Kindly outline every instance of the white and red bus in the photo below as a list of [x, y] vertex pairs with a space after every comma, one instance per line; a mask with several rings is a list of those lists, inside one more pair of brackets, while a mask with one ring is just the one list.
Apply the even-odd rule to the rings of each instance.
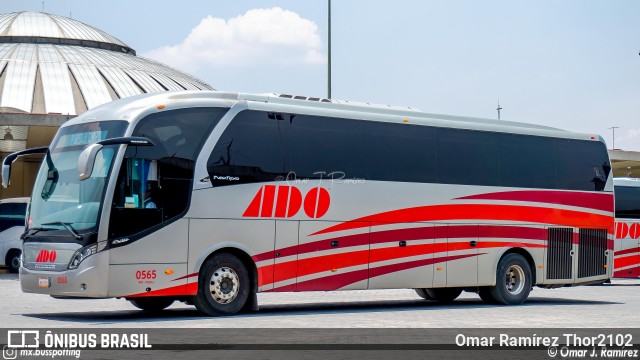
[[616, 236], [614, 259], [614, 277], [619, 278], [635, 278], [640, 277], [640, 179], [632, 178], [614, 178], [615, 198]]
[[443, 302], [452, 301], [464, 290], [476, 291], [485, 302], [517, 305], [525, 301], [534, 285], [547, 288], [606, 282], [612, 275], [614, 228], [613, 182], [606, 147], [601, 137], [523, 123], [431, 114], [409, 109], [285, 95], [254, 95], [218, 92], [166, 92], [118, 100], [86, 112], [61, 126], [49, 149], [33, 149], [8, 156], [3, 163], [3, 184], [9, 177], [11, 163], [23, 153], [46, 152], [35, 183], [28, 216], [20, 278], [23, 291], [61, 298], [125, 298], [143, 310], [162, 310], [177, 300], [192, 304], [207, 315], [230, 314], [257, 308], [257, 293], [400, 288], [415, 289], [423, 298]]

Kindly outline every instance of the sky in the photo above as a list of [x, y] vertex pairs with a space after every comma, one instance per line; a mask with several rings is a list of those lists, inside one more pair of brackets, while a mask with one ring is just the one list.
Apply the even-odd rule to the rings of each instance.
[[[477, 0], [333, 0], [331, 22], [332, 98], [413, 107], [426, 112], [489, 118], [497, 118], [497, 105], [499, 100], [502, 120], [533, 123], [579, 132], [602, 135], [611, 149], [615, 126], [615, 148], [640, 152], [640, 1], [558, 0], [523, 1]], [[328, 41], [327, 0], [134, 0], [89, 1], [85, 0], [0, 0], [0, 13], [19, 11], [43, 11], [74, 18], [115, 36], [136, 50], [138, 55], [154, 59], [195, 76], [219, 90], [252, 93], [280, 93], [327, 97], [327, 59]]]

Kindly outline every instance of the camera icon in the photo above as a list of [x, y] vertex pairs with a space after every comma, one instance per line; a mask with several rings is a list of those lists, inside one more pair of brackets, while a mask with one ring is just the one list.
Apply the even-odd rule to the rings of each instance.
[[3, 353], [2, 351], [3, 357], [4, 359], [8, 360], [12, 360], [17, 358], [17, 354], [18, 350], [15, 348], [10, 347], [7, 345], [6, 344], [3, 348]]

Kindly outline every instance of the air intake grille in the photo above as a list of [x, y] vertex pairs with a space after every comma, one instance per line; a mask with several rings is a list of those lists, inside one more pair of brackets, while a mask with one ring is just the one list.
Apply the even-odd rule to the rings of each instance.
[[607, 233], [605, 229], [580, 229], [579, 234], [579, 243], [578, 254], [579, 252], [578, 278], [584, 278], [593, 276], [606, 275], [606, 270], [605, 266], [606, 262], [607, 240]]
[[571, 252], [572, 250], [573, 228], [548, 228], [548, 244], [547, 263], [546, 267], [547, 271], [547, 279], [572, 279], [572, 259]]

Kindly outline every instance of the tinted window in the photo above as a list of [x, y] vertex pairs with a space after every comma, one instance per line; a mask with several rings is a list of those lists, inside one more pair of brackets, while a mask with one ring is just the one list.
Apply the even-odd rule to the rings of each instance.
[[[387, 123], [302, 115], [276, 114], [254, 111], [244, 111], [237, 116], [225, 131], [210, 157], [208, 168], [213, 185], [222, 185], [277, 180], [293, 174], [298, 178], [319, 178], [335, 173], [351, 178], [381, 181], [416, 182], [492, 186], [602, 191], [610, 172], [606, 150], [601, 142], [593, 141], [570, 140], [523, 135], [459, 129], [439, 128], [401, 123]], [[238, 177], [229, 181], [228, 176]]]
[[[208, 172], [213, 185], [224, 185], [264, 181], [273, 181], [279, 176], [283, 176], [287, 174], [284, 148], [285, 144], [284, 138], [289, 127], [290, 117], [284, 119], [283, 115], [276, 115], [255, 111], [242, 111], [231, 122], [218, 141], [208, 161]], [[225, 179], [225, 176], [238, 177], [238, 180], [230, 181]]]
[[558, 188], [572, 190], [599, 191], [603, 190], [611, 169], [608, 160], [607, 152], [604, 143], [593, 141], [584, 141], [564, 139], [559, 139], [557, 142], [557, 164]]
[[438, 177], [436, 144], [435, 137], [435, 129], [430, 127], [402, 124], [367, 122], [365, 126], [367, 141], [366, 161], [367, 165], [367, 174], [366, 179], [385, 181], [416, 182], [437, 182]]
[[629, 218], [640, 219], [640, 187], [615, 186], [615, 216], [621, 218]]
[[290, 138], [291, 150], [291, 164], [290, 169], [297, 178], [315, 178], [326, 177], [326, 174], [336, 173], [335, 177], [343, 176], [350, 179], [356, 178], [362, 179], [367, 176], [365, 151], [364, 146], [364, 129], [368, 123], [364, 121], [301, 115], [296, 115], [291, 122], [291, 134]]
[[550, 189], [556, 187], [556, 160], [555, 139], [532, 136], [504, 134], [498, 134], [500, 141], [500, 168], [501, 174], [500, 178], [502, 186], [513, 187], [544, 188]]
[[25, 224], [26, 211], [27, 203], [5, 203], [0, 205], [0, 231], [3, 231], [11, 227], [16, 226], [24, 226]]
[[499, 152], [498, 143], [499, 135], [495, 133], [476, 131], [452, 129], [437, 129], [438, 141], [438, 159], [439, 183], [495, 186], [500, 184]]
[[213, 128], [228, 109], [224, 108], [188, 108], [161, 112], [149, 115], [140, 121], [133, 132], [133, 136], [146, 136], [155, 142], [157, 146], [147, 147], [133, 147], [128, 151], [128, 155], [137, 152], [135, 157], [149, 159], [176, 158], [195, 161], [199, 150]]

